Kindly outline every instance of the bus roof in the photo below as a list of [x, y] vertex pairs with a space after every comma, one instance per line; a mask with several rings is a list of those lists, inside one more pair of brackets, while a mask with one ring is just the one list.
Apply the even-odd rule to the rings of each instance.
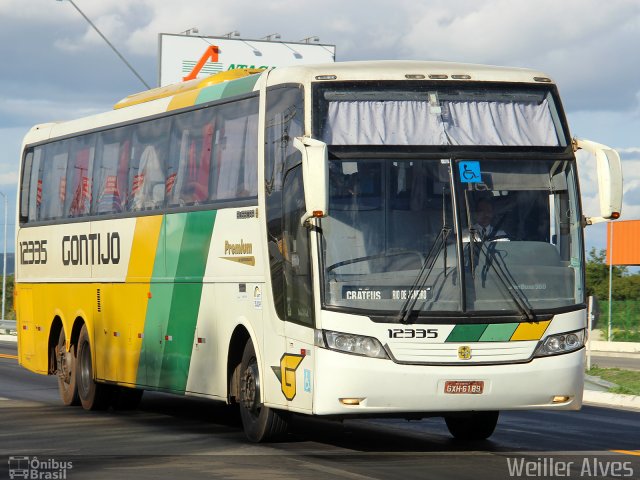
[[[264, 71], [259, 69], [239, 69], [220, 73], [204, 78], [154, 89], [131, 95], [116, 103], [114, 110], [80, 119], [56, 123], [38, 125], [32, 128], [25, 138], [25, 144], [39, 143], [48, 139], [104, 127], [110, 125], [225, 98], [249, 93], [256, 90], [258, 81]], [[268, 85], [286, 83], [308, 83], [316, 81], [400, 80], [472, 81], [524, 83], [554, 83], [544, 72], [527, 69], [446, 62], [420, 61], [387, 61], [359, 61], [280, 67], [268, 71]]]
[[[317, 80], [347, 81], [352, 80], [405, 80], [410, 79], [478, 81], [495, 82], [532, 83], [554, 83], [545, 73], [529, 69], [448, 62], [388, 60], [384, 61], [363, 61], [343, 62], [275, 68], [269, 75], [270, 83], [298, 82], [302, 83]], [[324, 77], [319, 79], [315, 77]]]

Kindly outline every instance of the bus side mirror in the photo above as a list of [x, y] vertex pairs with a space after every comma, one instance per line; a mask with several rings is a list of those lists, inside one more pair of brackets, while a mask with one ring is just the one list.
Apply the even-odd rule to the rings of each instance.
[[328, 213], [328, 154], [327, 145], [320, 141], [306, 137], [295, 137], [293, 143], [294, 147], [302, 153], [302, 166], [306, 211], [301, 219], [301, 223], [304, 224], [311, 218], [318, 218], [325, 217]]
[[621, 213], [623, 189], [623, 180], [621, 162], [619, 154], [613, 149], [607, 146], [587, 140], [578, 139], [574, 139], [574, 144], [577, 149], [582, 149], [593, 154], [596, 158], [600, 208], [600, 217], [586, 217], [586, 224], [588, 225], [605, 221], [619, 218]]

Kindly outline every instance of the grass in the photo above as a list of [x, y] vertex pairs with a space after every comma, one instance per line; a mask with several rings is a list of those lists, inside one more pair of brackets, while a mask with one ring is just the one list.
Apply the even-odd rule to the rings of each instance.
[[625, 370], [617, 368], [602, 368], [595, 366], [586, 372], [587, 374], [598, 377], [602, 379], [616, 384], [617, 386], [609, 389], [609, 392], [614, 393], [632, 395], [640, 395], [640, 371], [629, 370]]

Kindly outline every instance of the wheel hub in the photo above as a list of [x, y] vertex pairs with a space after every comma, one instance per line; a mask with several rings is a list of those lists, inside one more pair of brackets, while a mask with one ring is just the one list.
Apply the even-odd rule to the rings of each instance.
[[247, 367], [241, 380], [240, 391], [240, 403], [245, 409], [255, 414], [259, 412], [259, 403], [260, 399], [259, 384], [259, 379], [256, 364], [252, 364]]
[[57, 373], [60, 378], [66, 383], [70, 383], [71, 376], [72, 372], [72, 354], [63, 347], [58, 346], [57, 353]]

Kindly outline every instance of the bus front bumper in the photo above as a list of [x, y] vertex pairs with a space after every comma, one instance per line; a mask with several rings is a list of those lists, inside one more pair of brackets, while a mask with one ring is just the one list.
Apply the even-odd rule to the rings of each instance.
[[[527, 363], [514, 364], [447, 366], [397, 364], [391, 361], [345, 354], [325, 349], [316, 349], [316, 371], [313, 413], [319, 415], [399, 415], [403, 414], [493, 410], [544, 409], [577, 410], [581, 408], [584, 384], [584, 348], [572, 353], [549, 357], [537, 358]], [[446, 393], [446, 390], [466, 390], [465, 385], [473, 385], [474, 393]]]

